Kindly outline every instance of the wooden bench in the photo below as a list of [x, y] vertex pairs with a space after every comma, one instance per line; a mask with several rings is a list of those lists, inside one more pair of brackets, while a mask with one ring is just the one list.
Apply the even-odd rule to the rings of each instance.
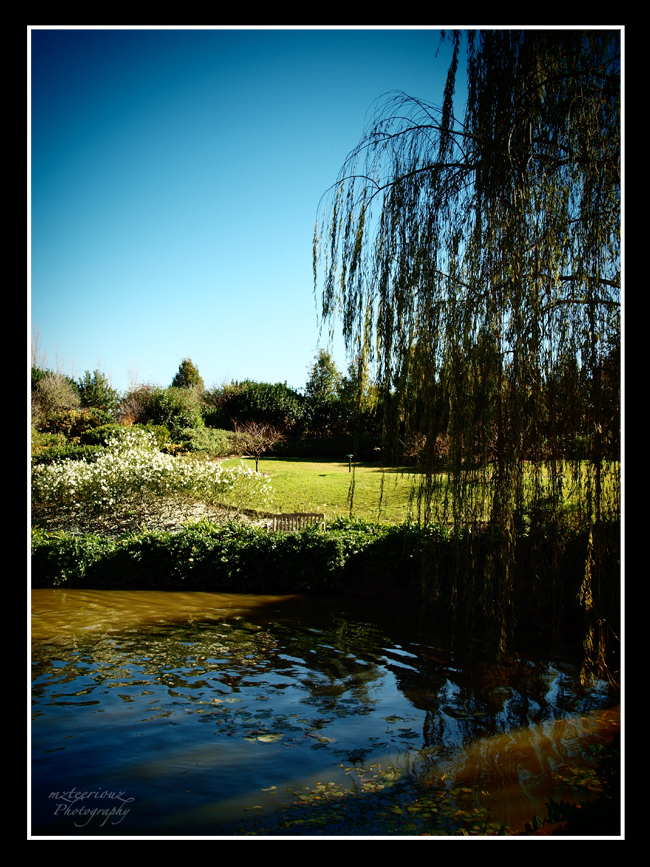
[[267, 516], [271, 523], [267, 528], [274, 531], [296, 531], [308, 526], [318, 525], [323, 523], [325, 518], [325, 514], [313, 513], [301, 513], [297, 512], [272, 515]]

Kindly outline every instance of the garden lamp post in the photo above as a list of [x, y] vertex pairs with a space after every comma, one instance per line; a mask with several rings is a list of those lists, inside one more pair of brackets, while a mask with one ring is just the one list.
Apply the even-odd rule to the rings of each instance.
[[354, 456], [353, 454], [348, 454], [350, 455], [347, 455], [349, 462], [349, 472], [351, 472], [351, 461]]

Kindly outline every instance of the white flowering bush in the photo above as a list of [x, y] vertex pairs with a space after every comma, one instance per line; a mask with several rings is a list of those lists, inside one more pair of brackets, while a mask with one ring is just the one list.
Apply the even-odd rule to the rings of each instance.
[[236, 516], [244, 510], [265, 508], [271, 489], [264, 477], [244, 465], [234, 468], [223, 468], [221, 464], [190, 462], [159, 452], [152, 432], [126, 428], [108, 439], [105, 449], [94, 462], [66, 460], [32, 468], [32, 512], [36, 522], [43, 527], [74, 527], [86, 531], [115, 531], [138, 527], [167, 528], [193, 518], [207, 517], [217, 519]]

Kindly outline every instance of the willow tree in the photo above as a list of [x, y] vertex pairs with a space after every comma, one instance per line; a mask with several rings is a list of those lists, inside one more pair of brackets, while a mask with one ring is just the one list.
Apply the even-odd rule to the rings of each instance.
[[[552, 549], [569, 499], [590, 529], [581, 594], [587, 614], [587, 666], [602, 673], [608, 633], [602, 608], [601, 526], [619, 511], [617, 461], [610, 442], [617, 442], [618, 406], [603, 417], [603, 371], [616, 383], [620, 322], [620, 33], [616, 31], [524, 31], [443, 33], [452, 53], [441, 106], [395, 92], [380, 100], [359, 144], [347, 157], [338, 178], [322, 200], [314, 240], [314, 274], [324, 320], [333, 328], [340, 319], [349, 354], [372, 359], [384, 392], [386, 448], [389, 452], [417, 432], [420, 441], [418, 516], [423, 523], [444, 521], [466, 539], [472, 529], [488, 526], [491, 542], [479, 602], [490, 612], [503, 650], [511, 630], [518, 539], [542, 513]], [[466, 58], [466, 102], [462, 121], [455, 116], [454, 95], [462, 57]], [[549, 594], [561, 597], [553, 568]], [[474, 589], [465, 583], [467, 602]], [[449, 475], [439, 472], [442, 458]]]

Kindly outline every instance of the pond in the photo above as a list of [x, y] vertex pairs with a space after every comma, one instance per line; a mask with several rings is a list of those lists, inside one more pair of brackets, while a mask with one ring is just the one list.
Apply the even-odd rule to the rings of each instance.
[[54, 589], [32, 591], [32, 836], [230, 836], [234, 835], [381, 836], [430, 833], [451, 834], [461, 826], [476, 834], [522, 830], [535, 813], [543, 817], [548, 799], [579, 801], [596, 797], [597, 790], [588, 745], [606, 741], [620, 726], [619, 698], [603, 683], [581, 688], [573, 658], [542, 659], [516, 654], [498, 666], [486, 658], [479, 638], [430, 632], [415, 611], [363, 600], [151, 591], [93, 591]]

